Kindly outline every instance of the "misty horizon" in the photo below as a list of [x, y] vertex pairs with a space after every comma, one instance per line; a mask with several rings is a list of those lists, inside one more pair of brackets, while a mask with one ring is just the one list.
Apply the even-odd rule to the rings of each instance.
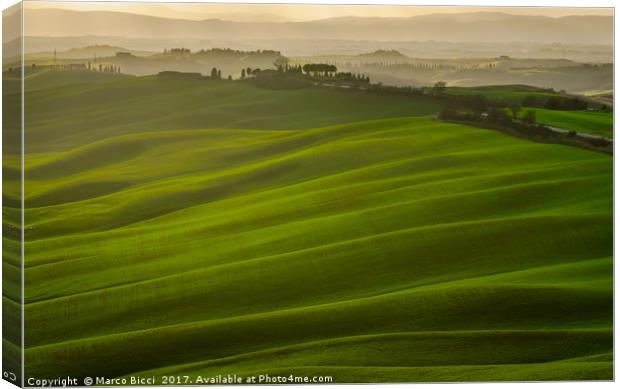
[[136, 3], [132, 2], [116, 3], [79, 2], [60, 2], [56, 3], [42, 2], [29, 2], [24, 4], [26, 9], [60, 9], [78, 11], [108, 11], [121, 12], [147, 16], [198, 21], [214, 19], [243, 22], [307, 22], [335, 18], [358, 17], [389, 18], [407, 18], [419, 16], [476, 13], [499, 13], [518, 16], [542, 16], [556, 18], [568, 16], [613, 16], [613, 9], [601, 7], [521, 7], [499, 6], [492, 7], [474, 6], [435, 6], [413, 5], [349, 5], [309, 4], [245, 4], [223, 3], [177, 3], [173, 5], [162, 3]]
[[[425, 41], [454, 42], [520, 42], [611, 45], [612, 17], [587, 15], [554, 16], [544, 15], [519, 15], [506, 13], [504, 8], [476, 8], [477, 12], [453, 13], [437, 13], [397, 17], [374, 15], [334, 15], [330, 18], [322, 18], [310, 21], [273, 21], [273, 17], [263, 15], [263, 21], [238, 21], [226, 19], [226, 15], [236, 15], [232, 12], [221, 14], [219, 18], [197, 20], [149, 15], [127, 12], [114, 4], [102, 11], [100, 6], [95, 10], [70, 10], [59, 7], [27, 7], [25, 11], [24, 36], [68, 37], [75, 36], [94, 36], [167, 39], [173, 38], [218, 40], [222, 41], [286, 39], [373, 41], [400, 41], [404, 42]], [[322, 6], [327, 9], [333, 6]]]

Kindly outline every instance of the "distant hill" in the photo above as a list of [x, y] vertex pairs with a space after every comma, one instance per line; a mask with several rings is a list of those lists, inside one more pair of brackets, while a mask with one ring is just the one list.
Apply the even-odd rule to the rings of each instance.
[[360, 59], [364, 59], [371, 60], [369, 59], [382, 60], [388, 60], [392, 61], [397, 60], [411, 60], [411, 58], [407, 56], [396, 50], [381, 50], [381, 49], [370, 53], [366, 53], [355, 56]]
[[[69, 37], [29, 36], [23, 50], [28, 53], [48, 52], [53, 50], [64, 51], [74, 48], [106, 43], [105, 44], [144, 51], [159, 52], [166, 48], [183, 46], [194, 51], [217, 47], [225, 47], [238, 50], [251, 50], [266, 49], [277, 50], [288, 56], [345, 55], [358, 55], [372, 52], [378, 49], [396, 50], [412, 58], [430, 58], [443, 59], [466, 58], [491, 58], [508, 55], [512, 58], [565, 59], [582, 62], [609, 63], [613, 61], [613, 46], [602, 44], [593, 45], [534, 42], [515, 42], [508, 44], [499, 42], [462, 42], [374, 40], [322, 40], [279, 37], [271, 39], [256, 39], [249, 37], [241, 40], [221, 39], [213, 39], [203, 36], [183, 38], [136, 38], [117, 36], [73, 36]], [[21, 47], [21, 42], [14, 40], [5, 43], [3, 50], [7, 53], [18, 53]]]
[[292, 57], [293, 63], [327, 62], [336, 66], [339, 71], [363, 74], [370, 77], [373, 83], [380, 82], [387, 85], [406, 86], [428, 86], [440, 81], [446, 81], [449, 86], [471, 87], [489, 85], [525, 84], [543, 88], [551, 88], [581, 94], [590, 91], [605, 91], [613, 89], [613, 64], [585, 64], [563, 59], [545, 59], [527, 58], [517, 59], [509, 57], [440, 59], [424, 58], [414, 58], [378, 51], [370, 54], [358, 55], [331, 55], [299, 57]]
[[[102, 45], [95, 45], [81, 48], [76, 48], [66, 51], [57, 53], [57, 60], [63, 63], [74, 62], [85, 64], [89, 63], [112, 64], [120, 67], [123, 73], [135, 75], [149, 75], [164, 71], [198, 72], [207, 75], [214, 67], [220, 70], [224, 77], [231, 75], [237, 78], [244, 68], [276, 69], [276, 63], [284, 63], [288, 60], [280, 52], [272, 50], [264, 50], [248, 51], [217, 48], [193, 52], [188, 49], [168, 49], [164, 52], [154, 53], [128, 50], [122, 47]], [[53, 60], [53, 52], [30, 54], [26, 56], [26, 65], [50, 65]]]
[[331, 39], [415, 41], [482, 42], [528, 42], [551, 43], [612, 44], [613, 34], [613, 18], [605, 16], [571, 16], [555, 18], [540, 16], [513, 15], [504, 13], [481, 13], [425, 15], [407, 18], [368, 18], [356, 17], [336, 18], [305, 22], [241, 22], [210, 19], [201, 21], [163, 18], [119, 12], [95, 11], [74, 11], [55, 9], [28, 10], [25, 35], [30, 36], [116, 36], [162, 38], [194, 38], [239, 40], [244, 39], [308, 39], [320, 40]]
[[251, 22], [259, 19], [264, 22], [273, 22], [275, 23], [292, 21], [290, 19], [281, 15], [266, 13], [261, 13], [259, 14], [251, 12], [238, 12], [236, 13], [217, 13], [209, 14], [207, 19], [216, 19], [229, 21], [244, 22]]
[[118, 46], [104, 45], [93, 45], [89, 46], [80, 48], [73, 48], [60, 54], [64, 57], [74, 57], [79, 58], [85, 55], [110, 56], [116, 55], [116, 53], [121, 52], [125, 52], [130, 53], [134, 55], [141, 56], [151, 55], [155, 53], [152, 52], [136, 50], [133, 50]]
[[132, 57], [115, 57], [108, 60], [121, 66], [127, 73], [141, 75], [152, 74], [164, 70], [174, 70], [207, 74], [215, 67], [221, 71], [224, 77], [231, 75], [236, 78], [240, 75], [242, 69], [250, 68], [275, 69], [277, 63], [283, 63], [288, 60], [277, 51], [269, 50], [248, 51], [214, 48], [216, 49], [201, 50], [196, 52], [176, 53], [159, 53], [146, 58]]
[[[148, 56], [156, 53], [142, 50], [132, 50], [119, 46], [95, 44], [83, 47], [76, 47], [66, 50], [56, 51], [56, 57], [59, 59], [78, 59], [91, 58], [95, 56], [100, 57], [107, 57], [114, 56], [120, 52], [125, 52], [137, 56]], [[34, 53], [27, 55], [30, 57], [54, 57], [54, 51], [48, 51], [46, 52]]]

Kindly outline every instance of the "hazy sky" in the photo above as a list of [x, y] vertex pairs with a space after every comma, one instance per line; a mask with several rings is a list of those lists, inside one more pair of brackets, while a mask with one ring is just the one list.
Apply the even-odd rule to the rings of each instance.
[[346, 16], [407, 17], [426, 14], [437, 13], [484, 12], [502, 12], [514, 14], [541, 15], [555, 17], [569, 15], [612, 15], [612, 10], [608, 8], [527, 7], [470, 7], [448, 6], [444, 7], [430, 6], [409, 6], [329, 5], [294, 5], [272, 4], [217, 4], [175, 3], [135, 3], [91, 2], [26, 2], [28, 8], [58, 8], [78, 10], [102, 10], [128, 12], [156, 16], [201, 20], [211, 18], [218, 18], [243, 21], [284, 21], [289, 20], [293, 21], [310, 20]]

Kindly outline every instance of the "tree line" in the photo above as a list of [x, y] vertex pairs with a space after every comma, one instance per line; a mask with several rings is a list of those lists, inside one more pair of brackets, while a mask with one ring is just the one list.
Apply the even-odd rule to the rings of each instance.
[[577, 98], [555, 97], [547, 97], [530, 95], [523, 99], [522, 104], [525, 106], [542, 108], [556, 110], [565, 110], [569, 111], [574, 110], [584, 110], [588, 108], [588, 103]]
[[497, 69], [497, 63], [491, 62], [468, 64], [433, 63], [423, 62], [397, 61], [363, 61], [335, 61], [334, 64], [338, 66], [342, 65], [344, 67], [351, 68], [360, 67], [389, 68], [391, 69], [398, 68], [406, 70], [421, 70], [425, 71], [446, 70], [469, 70], [467, 71], [482, 70]]
[[[114, 74], [121, 74], [121, 67], [117, 65], [111, 64], [93, 64], [90, 62], [85, 63], [74, 63], [60, 64], [44, 65], [41, 67], [51, 69], [57, 71], [84, 71], [105, 73]], [[31, 65], [32, 69], [37, 69], [37, 65], [38, 64], [34, 63]]]
[[337, 71], [337, 67], [334, 65], [319, 63], [312, 63], [303, 65], [302, 69], [304, 73], [309, 74], [313, 76], [321, 76], [328, 77], [335, 74]]
[[293, 80], [293, 78], [308, 78], [311, 80], [327, 80], [337, 82], [345, 82], [366, 84], [370, 84], [370, 78], [364, 75], [350, 72], [338, 72], [336, 65], [324, 64], [319, 64], [291, 65], [287, 63], [283, 64], [274, 63], [278, 67], [274, 75], [274, 70], [270, 69], [262, 70], [259, 68], [253, 69], [249, 67], [241, 70], [241, 79], [245, 79], [252, 76], [257, 77], [261, 75], [269, 73], [269, 78], [279, 75], [281, 79], [286, 78], [296, 85], [301, 85]]

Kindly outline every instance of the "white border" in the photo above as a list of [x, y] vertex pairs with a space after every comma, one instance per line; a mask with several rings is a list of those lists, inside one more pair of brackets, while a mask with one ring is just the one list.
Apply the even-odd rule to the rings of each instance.
[[[243, 3], [266, 4], [280, 3], [297, 4], [332, 4], [349, 5], [353, 4], [380, 5], [418, 5], [439, 6], [443, 5], [460, 6], [499, 6], [506, 7], [510, 6], [519, 7], [525, 6], [536, 7], [546, 6], [567, 7], [615, 7], [615, 0], [523, 0], [519, 1], [493, 0], [449, 0], [445, 1], [431, 0], [322, 0], [271, 0], [218, 0], [217, 3]], [[558, 389], [562, 388], [611, 387], [615, 386], [615, 382], [572, 382], [550, 383], [541, 382], [541, 383], [471, 383], [456, 384], [466, 387], [475, 387], [482, 384], [487, 388], [526, 388], [532, 385], [542, 385], [546, 388]], [[422, 389], [442, 387], [455, 384], [398, 384], [402, 386], [414, 386]], [[15, 0], [0, 0], [1, 9], [5, 9], [17, 3]], [[618, 240], [617, 234], [619, 221], [615, 217], [614, 211], [614, 249]], [[174, 0], [150, 0], [144, 2], [185, 3], [192, 1]], [[614, 174], [614, 205], [619, 200], [620, 196]], [[347, 388], [354, 387], [359, 385], [313, 385], [313, 387], [329, 387]], [[615, 76], [618, 64], [618, 60], [614, 51], [614, 94], [616, 90], [616, 81]], [[0, 380], [0, 389], [16, 388], [5, 380]], [[618, 267], [614, 266], [614, 280], [619, 279], [620, 271]], [[395, 384], [375, 384], [376, 388], [384, 388], [393, 387]], [[614, 157], [614, 173], [618, 171], [620, 160]], [[24, 131], [22, 131], [22, 167], [24, 162]], [[618, 289], [614, 288], [614, 308], [618, 300]], [[618, 378], [619, 366], [615, 362], [614, 367], [614, 376]], [[614, 323], [618, 322], [619, 311], [614, 309]], [[618, 28], [614, 29], [614, 42], [618, 41]], [[614, 350], [618, 350], [618, 337], [614, 337]], [[23, 198], [24, 182], [22, 169], [22, 210], [23, 208]], [[614, 109], [614, 124], [618, 122], [618, 114]], [[22, 95], [22, 126], [24, 117], [24, 103]], [[240, 385], [244, 388], [250, 388], [258, 386]], [[22, 289], [23, 285], [23, 260], [22, 262]], [[124, 2], [117, 0], [107, 0], [111, 2]], [[24, 334], [22, 320], [22, 343]], [[0, 102], [1, 100], [1, 82], [0, 84]], [[0, 124], [1, 122], [2, 114], [0, 109]], [[614, 146], [614, 155], [618, 150]], [[22, 91], [23, 89], [23, 73], [22, 75]], [[96, 0], [81, 0], [85, 2]], [[22, 226], [24, 221], [22, 211]], [[0, 150], [2, 143], [0, 136]], [[22, 245], [22, 259], [24, 254]], [[23, 305], [23, 292], [22, 294], [22, 307]], [[0, 309], [0, 322], [2, 313]], [[171, 386], [171, 388], [184, 388]], [[2, 184], [0, 178], [0, 190]], [[2, 201], [0, 195], [0, 207]], [[0, 277], [2, 271], [0, 266]], [[616, 26], [616, 19], [613, 24]]]

